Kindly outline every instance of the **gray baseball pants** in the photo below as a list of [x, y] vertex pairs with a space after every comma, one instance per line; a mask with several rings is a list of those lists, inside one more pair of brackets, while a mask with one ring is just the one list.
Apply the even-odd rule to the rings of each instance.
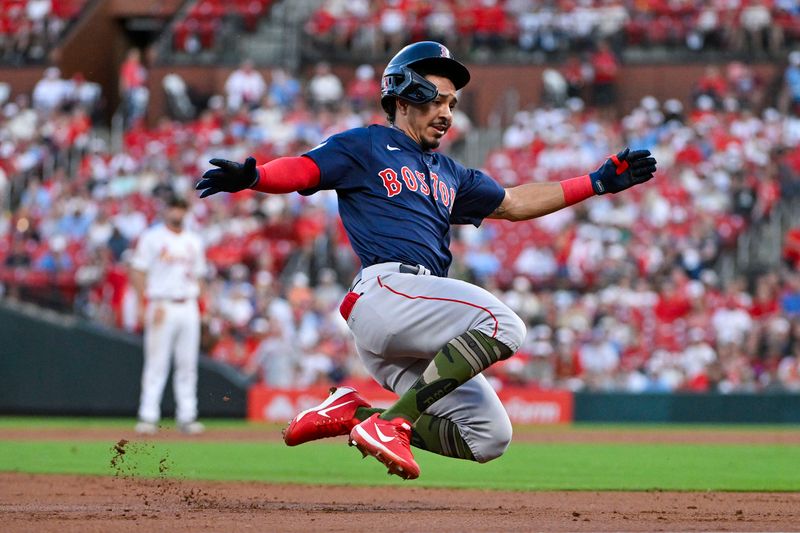
[[[383, 263], [364, 268], [354, 282], [350, 292], [360, 294], [346, 320], [354, 335], [358, 353], [368, 371], [385, 388], [401, 395], [413, 385], [436, 354], [449, 341], [467, 331], [475, 329], [498, 340], [516, 352], [525, 336], [525, 324], [515, 313], [488, 291], [463, 281], [429, 275], [424, 267], [402, 265], [398, 263]], [[483, 375], [479, 374], [425, 410], [427, 414], [449, 419], [456, 424], [477, 461], [485, 462], [501, 456], [509, 445], [512, 435], [512, 427], [507, 414], [495, 391]]]

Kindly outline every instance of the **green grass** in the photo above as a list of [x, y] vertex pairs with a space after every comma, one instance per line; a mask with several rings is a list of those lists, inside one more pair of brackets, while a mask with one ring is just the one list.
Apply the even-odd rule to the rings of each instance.
[[[73, 428], [84, 429], [89, 428], [132, 429], [135, 423], [131, 418], [97, 417], [56, 417], [34, 416], [0, 416], [0, 431], [12, 429], [68, 429]], [[208, 428], [261, 431], [278, 427], [278, 424], [250, 423], [237, 419], [214, 419], [202, 421]], [[168, 418], [158, 424], [167, 429], [173, 428], [175, 424]]]
[[[423, 451], [416, 454], [423, 476], [413, 483], [417, 486], [504, 489], [509, 490], [653, 490], [800, 491], [800, 446], [771, 445], [533, 443], [515, 442], [502, 458], [484, 465], [444, 458]], [[279, 442], [139, 441], [128, 444], [124, 455], [112, 467], [114, 441], [22, 441], [0, 440], [0, 471], [156, 477], [163, 476], [191, 479], [327, 484], [388, 485], [410, 483], [386, 475], [384, 468], [371, 458], [362, 460], [360, 454], [339, 439], [290, 449]], [[68, 419], [0, 418], [0, 430], [23, 427], [131, 427], [131, 419]], [[264, 426], [232, 421], [210, 421], [211, 427], [262, 430]], [[755, 433], [760, 427], [747, 426]], [[709, 426], [692, 426], [702, 430]], [[632, 426], [619, 426], [622, 431]]]
[[[646, 431], [651, 432], [693, 430], [706, 430], [757, 433], [761, 431], [800, 432], [800, 425], [782, 424], [692, 424], [622, 423], [616, 424], [600, 423], [572, 423], [574, 424], [539, 426], [533, 425], [515, 426], [515, 434], [542, 432], [543, 427], [547, 432], [569, 432], [575, 429], [603, 432], [612, 431], [621, 433]], [[0, 416], [0, 430], [11, 429], [117, 428], [130, 429], [134, 423], [131, 418], [121, 417], [81, 417], [13, 416]], [[211, 429], [226, 429], [245, 430], [257, 432], [282, 427], [282, 425], [257, 422], [249, 422], [238, 419], [203, 419], [203, 423]], [[174, 427], [174, 423], [168, 418], [159, 423], [165, 428]]]

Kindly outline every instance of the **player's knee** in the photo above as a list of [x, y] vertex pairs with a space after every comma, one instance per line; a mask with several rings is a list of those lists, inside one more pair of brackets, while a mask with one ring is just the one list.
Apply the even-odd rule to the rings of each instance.
[[492, 429], [491, 438], [485, 440], [479, 443], [474, 447], [473, 451], [476, 461], [480, 463], [485, 463], [495, 459], [503, 455], [508, 448], [511, 441], [513, 432], [511, 422], [506, 416], [503, 420], [497, 422]]
[[509, 313], [507, 317], [500, 323], [500, 330], [497, 336], [499, 340], [505, 344], [511, 349], [511, 353], [504, 359], [509, 357], [518, 350], [526, 336], [527, 330], [524, 321], [514, 313]]

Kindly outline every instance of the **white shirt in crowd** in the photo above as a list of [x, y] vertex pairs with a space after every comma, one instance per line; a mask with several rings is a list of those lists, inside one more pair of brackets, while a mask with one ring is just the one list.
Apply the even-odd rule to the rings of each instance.
[[707, 368], [717, 359], [717, 355], [714, 349], [708, 343], [704, 342], [695, 341], [684, 349], [681, 356], [681, 363], [687, 377], [691, 379], [706, 372]]
[[240, 108], [244, 104], [255, 104], [260, 102], [267, 90], [267, 85], [262, 75], [257, 70], [241, 68], [233, 71], [226, 81], [225, 86], [225, 90], [229, 109], [235, 110]]
[[32, 21], [44, 21], [52, 11], [52, 0], [28, 0], [26, 7], [26, 14], [28, 19]]
[[135, 210], [127, 204], [120, 213], [116, 214], [113, 218], [113, 223], [124, 237], [131, 242], [147, 228], [147, 217], [142, 213]]
[[45, 76], [36, 83], [32, 95], [33, 106], [36, 110], [44, 112], [49, 112], [61, 106], [67, 99], [70, 93], [70, 85], [68, 81], [61, 78], [61, 74], [60, 70], [54, 67], [50, 67], [45, 72]]
[[309, 83], [308, 89], [312, 99], [317, 104], [323, 105], [340, 102], [344, 95], [344, 89], [340, 79], [333, 72], [326, 72], [326, 73], [314, 76]]
[[733, 343], [738, 344], [744, 342], [747, 334], [751, 331], [753, 323], [752, 319], [746, 310], [735, 308], [723, 307], [714, 312], [711, 319], [712, 325], [716, 333], [717, 342], [721, 344]]
[[620, 356], [618, 350], [608, 341], [604, 339], [593, 339], [592, 341], [580, 347], [578, 355], [581, 365], [586, 372], [601, 374], [610, 374], [619, 366], [620, 360]]
[[133, 268], [147, 273], [145, 293], [149, 299], [178, 299], [197, 298], [200, 293], [199, 281], [206, 272], [205, 254], [200, 237], [186, 229], [177, 234], [161, 223], [146, 230], [139, 240], [131, 263]]

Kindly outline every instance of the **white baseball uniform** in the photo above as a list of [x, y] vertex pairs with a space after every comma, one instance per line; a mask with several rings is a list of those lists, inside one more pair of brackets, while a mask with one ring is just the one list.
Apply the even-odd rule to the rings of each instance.
[[148, 303], [144, 321], [144, 366], [141, 379], [141, 394], [138, 416], [141, 421], [156, 423], [161, 419], [160, 405], [170, 366], [170, 359], [174, 357], [173, 387], [176, 404], [176, 419], [179, 424], [191, 423], [197, 418], [197, 370], [200, 334], [200, 319], [198, 301], [200, 290], [200, 279], [206, 272], [205, 252], [199, 236], [184, 228], [181, 232], [172, 231], [161, 223], [144, 231], [138, 243], [132, 261], [133, 268], [146, 274], [145, 293]]

